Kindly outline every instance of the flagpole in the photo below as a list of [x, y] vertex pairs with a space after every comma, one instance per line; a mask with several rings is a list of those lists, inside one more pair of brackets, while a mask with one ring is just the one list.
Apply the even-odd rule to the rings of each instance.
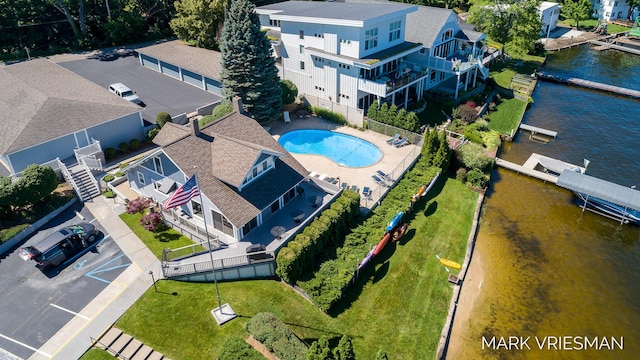
[[[212, 253], [211, 244], [207, 227], [207, 223], [206, 219], [205, 214], [206, 213], [204, 203], [202, 197], [202, 191], [199, 191], [199, 194], [203, 218], [206, 237], [209, 249], [209, 253], [212, 267], [212, 272], [214, 279], [215, 286], [219, 311], [222, 312], [222, 307], [221, 300], [218, 287], [217, 278], [215, 271], [215, 265]], [[197, 166], [194, 166], [195, 176], [197, 186], [199, 186], [197, 172]]]

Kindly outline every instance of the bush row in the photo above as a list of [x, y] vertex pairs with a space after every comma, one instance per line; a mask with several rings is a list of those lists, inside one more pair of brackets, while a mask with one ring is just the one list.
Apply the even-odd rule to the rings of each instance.
[[336, 244], [342, 241], [351, 224], [357, 217], [359, 213], [360, 195], [352, 190], [345, 190], [331, 205], [328, 209], [324, 210], [321, 215], [312, 222], [299, 234], [278, 252], [276, 259], [276, 274], [289, 283], [296, 283], [300, 276], [308, 269], [309, 265], [315, 263], [314, 258], [319, 253], [328, 245]]
[[368, 109], [367, 117], [373, 120], [400, 128], [413, 132], [418, 132], [420, 128], [420, 120], [414, 112], [408, 112], [404, 109], [399, 110], [395, 104], [389, 106], [385, 101], [380, 107], [377, 100], [375, 100]]
[[242, 339], [238, 338], [230, 338], [223, 344], [220, 350], [220, 354], [217, 360], [264, 360], [264, 356]]
[[[137, 150], [140, 146], [140, 140], [133, 138], [128, 143], [124, 142], [120, 143], [118, 147], [121, 152], [133, 151]], [[104, 149], [105, 160], [109, 160], [113, 158], [118, 154], [118, 150], [112, 147]]]
[[349, 285], [353, 280], [357, 266], [370, 249], [370, 244], [377, 242], [384, 234], [386, 224], [400, 211], [407, 212], [412, 196], [420, 186], [427, 184], [438, 172], [442, 172], [448, 168], [450, 153], [445, 134], [433, 130], [425, 133], [425, 140], [420, 158], [413, 168], [409, 171], [405, 175], [387, 195], [381, 203], [361, 225], [355, 226], [345, 239], [343, 245], [335, 250], [335, 254], [330, 260], [323, 262], [310, 280], [298, 282], [298, 286], [302, 288], [319, 308], [326, 312], [336, 305]]
[[250, 333], [254, 338], [262, 343], [267, 349], [275, 354], [280, 360], [304, 360], [306, 357], [307, 347], [285, 324], [270, 313], [263, 312], [255, 315], [245, 325], [246, 331]]
[[334, 122], [339, 124], [348, 125], [348, 123], [346, 119], [342, 114], [331, 111], [327, 109], [321, 107], [311, 106], [311, 111], [316, 115], [320, 117]]

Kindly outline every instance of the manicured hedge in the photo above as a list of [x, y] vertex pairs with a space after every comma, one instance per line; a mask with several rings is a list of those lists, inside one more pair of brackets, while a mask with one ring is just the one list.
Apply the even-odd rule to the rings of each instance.
[[314, 114], [320, 117], [331, 121], [336, 123], [345, 125], [349, 123], [347, 121], [346, 119], [342, 114], [335, 112], [331, 111], [321, 107], [311, 106], [311, 109]]
[[352, 229], [338, 248], [330, 249], [336, 254], [321, 264], [311, 279], [297, 283], [320, 309], [327, 312], [338, 302], [354, 278], [357, 266], [363, 258], [370, 250], [370, 244], [375, 243], [384, 235], [386, 225], [400, 211], [407, 212], [412, 196], [420, 186], [428, 184], [435, 175], [448, 167], [450, 153], [444, 133], [438, 133], [434, 129], [426, 134], [421, 157], [414, 166], [390, 191], [381, 203], [364, 222], [357, 226], [352, 225]]
[[280, 360], [305, 360], [308, 347], [289, 329], [287, 325], [270, 313], [263, 312], [257, 314], [246, 323], [246, 329], [254, 338], [262, 343], [267, 349], [275, 354]]
[[343, 240], [350, 227], [359, 214], [360, 195], [352, 190], [346, 190], [332, 203], [329, 208], [325, 210], [299, 234], [278, 252], [276, 259], [276, 274], [289, 283], [296, 283], [300, 277], [310, 266], [315, 264], [314, 257], [330, 245], [339, 245]]

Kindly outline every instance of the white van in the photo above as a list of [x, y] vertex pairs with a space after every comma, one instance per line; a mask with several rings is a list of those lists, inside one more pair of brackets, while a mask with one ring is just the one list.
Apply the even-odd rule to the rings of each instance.
[[109, 91], [133, 103], [141, 104], [141, 100], [136, 94], [136, 93], [122, 83], [117, 83], [109, 85]]

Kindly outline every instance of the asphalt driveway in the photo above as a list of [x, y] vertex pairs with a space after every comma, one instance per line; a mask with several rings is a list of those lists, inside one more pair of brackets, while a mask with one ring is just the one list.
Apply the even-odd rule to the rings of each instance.
[[106, 60], [97, 56], [88, 55], [76, 60], [57, 62], [63, 67], [107, 89], [110, 84], [121, 82], [136, 92], [145, 105], [141, 107], [144, 120], [154, 124], [156, 114], [164, 111], [174, 116], [184, 113], [191, 113], [197, 108], [221, 100], [220, 96], [203, 90], [160, 73], [146, 68], [141, 65], [136, 53], [132, 50], [119, 56], [115, 56]]
[[[99, 224], [81, 204], [77, 204], [61, 214], [43, 227], [20, 247], [35, 244], [63, 226], [85, 221], [90, 222], [97, 226], [102, 235], [96, 245], [78, 258], [58, 267], [51, 271], [43, 272], [35, 267], [35, 262], [22, 260], [18, 255], [19, 248], [14, 249], [0, 258], [0, 309], [2, 309], [2, 321], [0, 321], [0, 359], [28, 358], [37, 353], [42, 356], [49, 357], [54, 354], [45, 354], [39, 349], [66, 324], [75, 317], [89, 322], [94, 314], [83, 314], [82, 309], [97, 296], [131, 264], [131, 260], [126, 256]], [[76, 211], [84, 216], [85, 220], [78, 218]]]

